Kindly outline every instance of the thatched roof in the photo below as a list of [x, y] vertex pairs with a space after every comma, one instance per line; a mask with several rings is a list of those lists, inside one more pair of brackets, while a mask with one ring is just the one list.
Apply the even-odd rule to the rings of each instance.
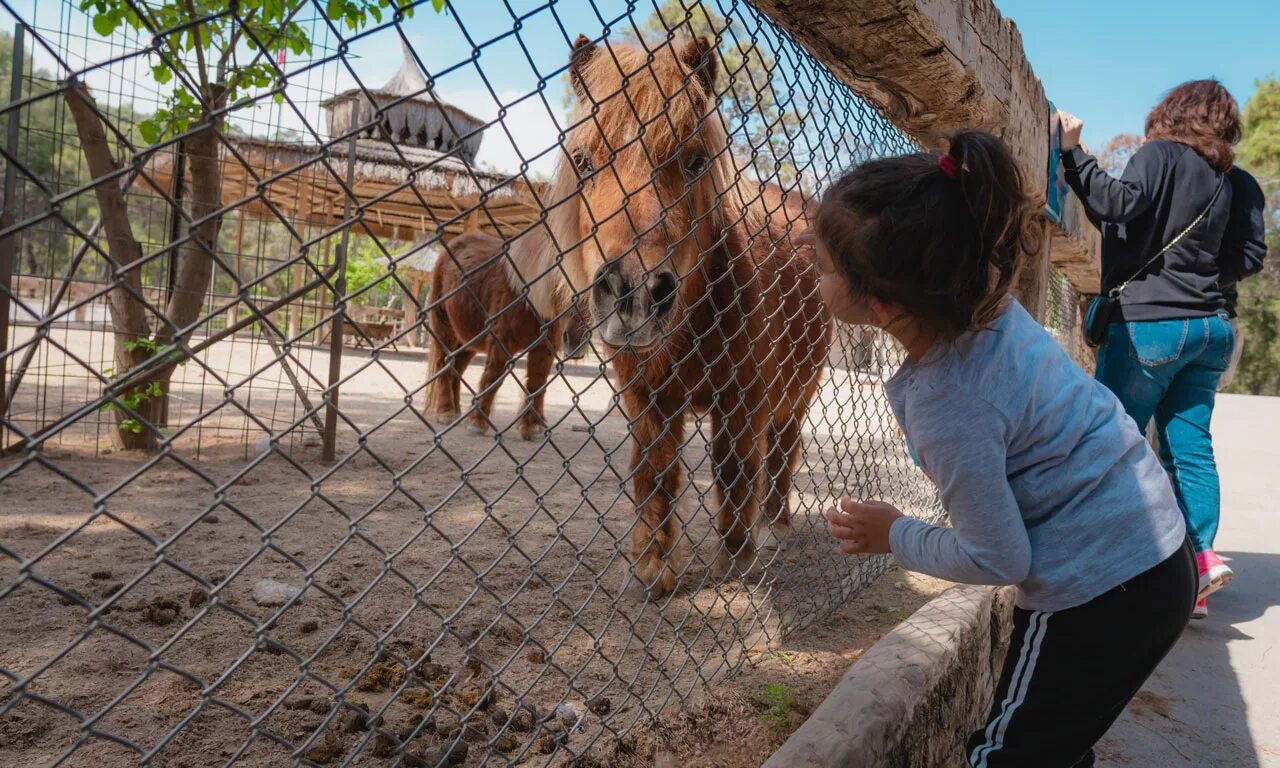
[[425, 273], [433, 271], [440, 258], [440, 250], [429, 246], [421, 249], [411, 255], [403, 257], [391, 257], [390, 261], [394, 261], [398, 269], [408, 269]]
[[[374, 181], [400, 186], [412, 182], [412, 187], [425, 192], [443, 192], [459, 198], [474, 197], [486, 191], [488, 197], [496, 200], [509, 199], [516, 195], [509, 177], [502, 173], [478, 169], [462, 161], [457, 156], [409, 145], [392, 145], [371, 139], [357, 139], [356, 144], [354, 176], [359, 182]], [[316, 161], [326, 155], [339, 180], [345, 180], [349, 142], [341, 141], [323, 148], [313, 144], [277, 141], [247, 136], [230, 137], [237, 150], [248, 158], [255, 167], [263, 160], [262, 166], [283, 169]]]
[[481, 143], [485, 123], [471, 114], [441, 100], [431, 88], [418, 65], [408, 44], [402, 40], [403, 60], [399, 71], [381, 88], [366, 90], [358, 88], [348, 90], [321, 103], [326, 111], [329, 131], [332, 137], [341, 137], [358, 129], [365, 138], [383, 142], [389, 140], [400, 146], [414, 146], [444, 153], [454, 153], [467, 163], [474, 163]]

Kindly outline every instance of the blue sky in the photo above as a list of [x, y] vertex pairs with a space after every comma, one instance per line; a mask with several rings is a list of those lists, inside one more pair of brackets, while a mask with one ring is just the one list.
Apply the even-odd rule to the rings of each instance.
[[[1093, 148], [1120, 132], [1140, 132], [1145, 114], [1167, 88], [1188, 78], [1219, 76], [1243, 104], [1252, 92], [1254, 79], [1280, 70], [1280, 0], [1145, 0], [1050, 2], [1043, 0], [995, 0], [1000, 9], [1020, 26], [1028, 55], [1051, 100], [1085, 119], [1085, 141]], [[556, 144], [563, 124], [564, 83], [556, 71], [565, 65], [570, 41], [581, 31], [596, 37], [608, 23], [617, 37], [626, 29], [627, 0], [557, 0], [548, 10], [546, 0], [465, 0], [441, 16], [425, 4], [402, 26], [427, 71], [437, 75], [436, 92], [444, 98], [488, 121], [503, 115], [505, 128], [496, 125], [486, 132], [479, 158], [488, 165], [510, 171]], [[71, 66], [106, 60], [138, 46], [118, 39], [108, 43], [96, 38], [86, 17], [71, 9], [79, 0], [13, 0], [16, 11], [72, 52]], [[352, 74], [336, 62], [307, 71], [302, 61], [289, 61], [285, 69], [302, 73], [290, 78], [290, 94], [311, 125], [322, 126], [319, 101], [354, 84]], [[402, 61], [398, 36], [389, 27], [352, 44], [349, 61], [357, 77], [374, 88], [390, 78]], [[140, 58], [89, 76], [89, 83], [106, 102], [136, 99], [143, 110], [159, 90]], [[267, 102], [253, 113], [251, 131], [268, 133], [276, 127], [302, 128], [302, 118]], [[704, 0], [711, 8], [734, 9], [740, 31], [754, 16], [744, 3], [727, 0]], [[652, 11], [654, 0], [632, 0], [635, 16], [643, 21]], [[548, 153], [532, 163], [535, 171], [549, 172], [554, 157]], [[321, 25], [315, 24], [318, 48], [334, 45]], [[50, 58], [36, 46], [37, 65], [56, 70]], [[0, 24], [12, 25], [7, 13], [0, 10]]]
[[[489, 122], [502, 115], [505, 129], [496, 125], [485, 133], [479, 158], [483, 163], [508, 171], [517, 171], [522, 159], [533, 159], [533, 170], [548, 174], [555, 158], [545, 151], [557, 143], [564, 120], [564, 81], [556, 72], [567, 63], [570, 43], [581, 32], [597, 38], [608, 23], [619, 36], [626, 28], [627, 0], [557, 0], [548, 10], [546, 0], [466, 0], [442, 15], [434, 12], [429, 2], [419, 6], [402, 27], [426, 71], [438, 76], [434, 87], [439, 96]], [[323, 126], [319, 103], [326, 96], [354, 86], [356, 76], [371, 88], [385, 83], [402, 64], [399, 36], [388, 26], [350, 44], [350, 71], [335, 61], [290, 78], [289, 92], [312, 126]], [[59, 46], [70, 51], [69, 63], [73, 68], [106, 60], [139, 46], [118, 37], [108, 44], [91, 31], [90, 20], [63, 0], [15, 0], [16, 12]], [[152, 109], [158, 89], [140, 58], [92, 74], [86, 79], [100, 99], [109, 102], [134, 99], [144, 111]], [[251, 116], [241, 112], [241, 122], [252, 132], [268, 132], [277, 127], [300, 129], [303, 121], [288, 109], [265, 102]], [[330, 33], [314, 20], [310, 25], [317, 51], [335, 46]], [[27, 44], [34, 51], [37, 65], [59, 74], [52, 58], [38, 45]], [[652, 12], [652, 0], [638, 0], [634, 13], [641, 22]], [[11, 29], [13, 17], [0, 9], [0, 26]], [[304, 62], [289, 61], [285, 71], [303, 66]]]
[[1243, 106], [1254, 90], [1254, 81], [1267, 74], [1280, 74], [1280, 0], [1079, 0], [1064, 3], [1041, 0], [994, 0], [1003, 14], [1018, 24], [1029, 60], [1044, 84], [1047, 96], [1060, 108], [1075, 113], [1086, 122], [1083, 139], [1091, 148], [1099, 148], [1118, 133], [1141, 133], [1146, 114], [1166, 90], [1182, 81], [1213, 76], [1221, 80]]

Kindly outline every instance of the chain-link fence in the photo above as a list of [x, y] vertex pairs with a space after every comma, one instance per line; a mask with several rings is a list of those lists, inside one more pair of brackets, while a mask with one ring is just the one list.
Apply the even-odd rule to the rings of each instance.
[[941, 515], [932, 487], [911, 463], [880, 386], [900, 352], [879, 334], [831, 325], [820, 307], [813, 270], [789, 246], [818, 190], [851, 164], [914, 145], [747, 4], [733, 0], [497, 2], [400, 6], [386, 0], [1, 2], [16, 32], [1, 39], [7, 103], [0, 287], [0, 616], [0, 762], [12, 765], [540, 764], [602, 748], [736, 668], [747, 655], [832, 612], [887, 567], [884, 558], [846, 558], [830, 545], [819, 511], [842, 493], [885, 499], [922, 518]]
[[1065, 273], [1053, 266], [1050, 271], [1045, 289], [1044, 326], [1083, 369], [1092, 372], [1095, 363], [1093, 351], [1086, 346], [1082, 333], [1082, 295], [1072, 284]]

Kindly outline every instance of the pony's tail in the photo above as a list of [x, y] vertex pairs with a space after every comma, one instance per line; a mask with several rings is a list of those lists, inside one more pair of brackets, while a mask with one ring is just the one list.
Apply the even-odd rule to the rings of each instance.
[[451, 350], [446, 348], [451, 344], [454, 336], [444, 308], [443, 271], [442, 264], [437, 264], [437, 268], [433, 270], [428, 301], [430, 308], [428, 312], [428, 325], [431, 337], [428, 341], [427, 368], [427, 382], [425, 392], [425, 412], [429, 417], [437, 414], [443, 398], [444, 387], [451, 385], [443, 379], [447, 356]]

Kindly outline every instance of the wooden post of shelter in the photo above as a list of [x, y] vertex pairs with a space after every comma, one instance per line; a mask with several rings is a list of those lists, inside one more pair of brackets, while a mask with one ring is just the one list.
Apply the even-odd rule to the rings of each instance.
[[237, 215], [236, 247], [232, 257], [232, 262], [235, 273], [234, 285], [238, 294], [232, 298], [229, 312], [228, 325], [235, 326], [239, 318], [240, 302], [239, 293], [243, 286], [243, 272], [242, 261], [245, 215], [242, 209]]
[[[9, 333], [10, 297], [13, 291], [12, 280], [17, 253], [17, 234], [11, 234], [0, 241], [0, 418], [7, 418], [9, 406], [7, 392], [7, 353], [9, 345]], [[19, 110], [14, 108], [8, 117], [6, 148], [9, 160], [5, 164], [3, 187], [3, 209], [0, 213], [0, 227], [8, 227], [16, 218], [13, 211], [16, 201], [17, 176], [13, 161], [17, 156], [20, 135]], [[11, 103], [20, 102], [24, 65], [24, 27], [15, 23], [10, 90]]]
[[[243, 266], [242, 262], [244, 239], [244, 228], [246, 216], [246, 209], [242, 206], [237, 212], [236, 246], [232, 258], [233, 269], [235, 273], [234, 284], [237, 294], [231, 302], [228, 320], [228, 327], [233, 327], [238, 323], [240, 310], [240, 293], [243, 289]], [[244, 174], [241, 179], [240, 194], [240, 199], [244, 199], [247, 195], [249, 178], [248, 174]]]
[[331, 461], [335, 458], [336, 448], [339, 384], [341, 376], [344, 331], [343, 322], [346, 315], [345, 299], [347, 254], [350, 237], [350, 222], [355, 175], [356, 153], [356, 134], [352, 133], [348, 143], [346, 182], [342, 236], [336, 254], [330, 338], [328, 381], [325, 396], [326, 402], [323, 437], [322, 460]]
[[[303, 319], [302, 315], [305, 305], [305, 296], [301, 296], [289, 304], [288, 333], [289, 340], [296, 341], [300, 335]], [[306, 246], [300, 246], [294, 255], [293, 263], [290, 269], [290, 292], [299, 288], [304, 284], [303, 260]], [[309, 232], [309, 228], [304, 226], [304, 232]]]

